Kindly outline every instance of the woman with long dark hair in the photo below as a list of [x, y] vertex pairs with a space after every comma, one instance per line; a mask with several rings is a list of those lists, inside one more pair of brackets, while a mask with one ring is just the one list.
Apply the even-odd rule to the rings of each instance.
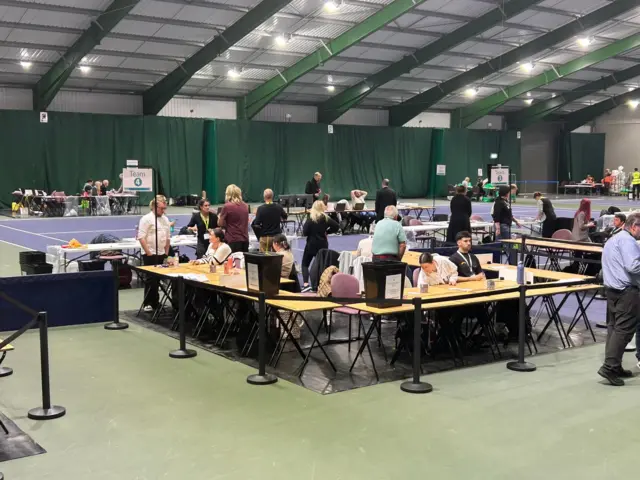
[[209, 245], [209, 241], [212, 230], [218, 228], [218, 218], [216, 214], [210, 211], [210, 203], [208, 199], [204, 198], [198, 201], [198, 212], [194, 212], [187, 227], [192, 232], [196, 233], [198, 241], [196, 251], [196, 258], [200, 259], [205, 253]]

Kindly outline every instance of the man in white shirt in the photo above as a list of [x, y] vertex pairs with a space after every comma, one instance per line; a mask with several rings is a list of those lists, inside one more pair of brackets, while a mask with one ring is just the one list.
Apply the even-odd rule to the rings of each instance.
[[373, 255], [372, 251], [373, 245], [373, 235], [363, 239], [359, 242], [357, 250], [356, 256], [369, 257], [370, 259]]
[[[150, 202], [151, 211], [140, 219], [137, 237], [143, 250], [142, 261], [143, 265], [161, 265], [168, 255], [170, 246], [171, 227], [169, 219], [164, 214], [167, 207], [166, 198], [160, 195]], [[150, 277], [145, 283], [145, 304], [144, 311], [149, 312], [157, 308], [159, 302], [158, 281], [156, 277]], [[157, 244], [156, 241], [156, 221], [157, 223]]]
[[418, 287], [425, 285], [431, 286], [436, 285], [446, 285], [444, 284], [455, 285], [458, 281], [458, 271], [456, 265], [447, 258], [437, 255], [433, 255], [425, 251], [420, 257], [420, 263], [421, 271], [418, 280]]

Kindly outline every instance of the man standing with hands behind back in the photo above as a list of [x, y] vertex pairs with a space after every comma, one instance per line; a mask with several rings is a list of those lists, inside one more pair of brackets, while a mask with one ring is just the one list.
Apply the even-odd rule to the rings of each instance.
[[321, 192], [320, 183], [322, 178], [322, 174], [320, 172], [316, 172], [311, 180], [307, 182], [305, 189], [305, 194], [313, 195], [313, 200], [314, 202], [319, 199]]
[[375, 204], [376, 222], [382, 221], [385, 217], [385, 211], [386, 207], [391, 206], [397, 206], [397, 199], [396, 192], [389, 187], [389, 183], [390, 183], [388, 179], [384, 179], [382, 182], [382, 188], [378, 191], [376, 195]]
[[[168, 255], [170, 246], [171, 230], [170, 220], [164, 214], [167, 207], [166, 199], [163, 195], [158, 195], [150, 203], [151, 212], [145, 215], [140, 219], [137, 237], [140, 243], [143, 253], [142, 258], [142, 262], [144, 266], [155, 265], [162, 265], [164, 260]], [[159, 302], [158, 281], [155, 275], [145, 281], [145, 302], [144, 311], [149, 312], [157, 308]], [[157, 249], [156, 246], [156, 220], [157, 222]]]

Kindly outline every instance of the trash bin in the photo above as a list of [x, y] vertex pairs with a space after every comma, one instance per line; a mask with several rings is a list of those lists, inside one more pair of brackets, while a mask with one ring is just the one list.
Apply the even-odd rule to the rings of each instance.
[[[407, 264], [399, 261], [377, 261], [375, 262], [367, 262], [362, 264], [366, 302], [367, 306], [378, 308], [385, 308], [400, 305], [403, 296], [405, 279], [405, 275]], [[375, 298], [384, 298], [390, 301], [383, 304], [378, 301], [368, 300]]]
[[244, 253], [246, 281], [247, 290], [254, 293], [263, 292], [268, 296], [274, 296], [278, 294], [280, 287], [280, 278], [282, 266], [282, 256], [277, 254], [269, 253]]

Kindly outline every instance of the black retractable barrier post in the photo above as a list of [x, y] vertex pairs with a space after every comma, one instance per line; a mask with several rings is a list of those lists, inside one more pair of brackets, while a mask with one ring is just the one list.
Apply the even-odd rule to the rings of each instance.
[[39, 312], [38, 318], [40, 337], [41, 369], [42, 391], [42, 406], [29, 410], [28, 417], [34, 420], [44, 420], [55, 419], [64, 416], [66, 412], [66, 408], [59, 406], [51, 405], [50, 392], [49, 364], [48, 341], [47, 312]]
[[264, 292], [260, 292], [259, 295], [259, 363], [259, 369], [258, 374], [254, 374], [247, 377], [247, 383], [254, 385], [269, 385], [277, 382], [277, 378], [275, 375], [266, 373], [266, 338], [267, 334], [266, 323], [266, 297]]
[[[527, 307], [526, 300], [526, 275], [523, 279], [523, 283], [519, 287], [519, 326], [518, 361], [507, 363], [507, 368], [514, 371], [523, 372], [531, 372], [536, 370], [536, 366], [533, 364], [525, 361], [525, 344], [527, 332], [526, 319], [526, 311]], [[520, 259], [524, 266], [525, 258], [525, 250], [526, 236], [522, 236]]]
[[414, 311], [413, 353], [413, 377], [411, 381], [406, 381], [401, 384], [401, 390], [405, 392], [419, 394], [432, 392], [433, 388], [429, 383], [421, 382], [420, 379], [421, 353], [421, 323], [422, 319], [421, 302], [420, 296], [413, 299]]
[[119, 330], [126, 329], [130, 326], [125, 322], [119, 322], [119, 289], [120, 285], [119, 270], [119, 259], [117, 260], [113, 260], [111, 263], [113, 269], [114, 277], [114, 318], [113, 322], [105, 324], [104, 328], [108, 330]]
[[177, 279], [179, 320], [179, 349], [170, 352], [169, 355], [172, 358], [177, 358], [182, 359], [195, 357], [197, 354], [196, 350], [186, 349], [186, 337], [185, 314], [185, 291], [184, 278], [180, 275]]

